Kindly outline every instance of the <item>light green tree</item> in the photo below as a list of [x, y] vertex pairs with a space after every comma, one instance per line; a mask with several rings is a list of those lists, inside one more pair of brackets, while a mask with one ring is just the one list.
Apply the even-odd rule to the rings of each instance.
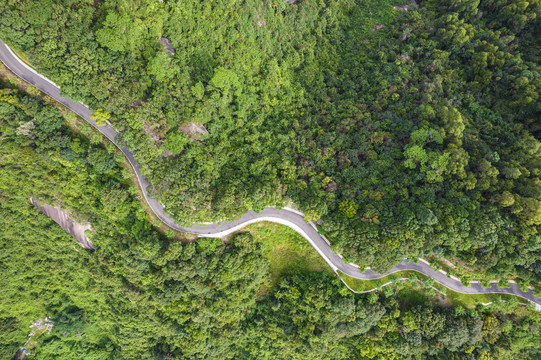
[[411, 141], [404, 149], [404, 156], [406, 159], [404, 162], [405, 168], [414, 169], [419, 166], [422, 173], [424, 173], [428, 182], [439, 182], [443, 181], [443, 173], [447, 170], [447, 166], [449, 162], [450, 154], [425, 149], [425, 146], [433, 142], [437, 144], [443, 144], [443, 139], [439, 131], [429, 128], [426, 128], [413, 131], [410, 137]]
[[339, 212], [343, 215], [349, 218], [352, 218], [357, 212], [358, 208], [358, 204], [357, 204], [353, 201], [347, 200], [345, 200], [340, 203], [339, 208]]
[[95, 121], [97, 126], [104, 126], [106, 125], [106, 121], [110, 119], [110, 114], [106, 111], [101, 108], [100, 108], [90, 115], [90, 118]]
[[181, 133], [177, 130], [175, 130], [170, 132], [166, 135], [166, 139], [164, 145], [167, 151], [173, 154], [177, 154], [181, 153], [185, 146], [189, 141], [189, 140], [185, 134]]
[[304, 219], [307, 223], [314, 222], [318, 221], [321, 217], [315, 210], [309, 210], [304, 213]]
[[147, 68], [149, 73], [155, 76], [157, 80], [161, 82], [165, 81], [169, 81], [176, 73], [177, 69], [175, 65], [171, 63], [171, 55], [167, 53], [162, 51], [150, 60]]

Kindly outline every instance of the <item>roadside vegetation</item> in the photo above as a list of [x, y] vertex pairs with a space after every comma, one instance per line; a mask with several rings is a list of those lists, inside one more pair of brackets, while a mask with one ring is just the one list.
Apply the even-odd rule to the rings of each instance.
[[378, 291], [402, 291], [406, 290], [406, 293], [413, 291], [423, 294], [426, 301], [430, 301], [436, 304], [441, 304], [455, 307], [460, 306], [464, 308], [474, 308], [478, 306], [486, 306], [490, 303], [508, 302], [510, 308], [516, 307], [518, 303], [528, 306], [536, 306], [523, 299], [514, 295], [502, 294], [466, 294], [453, 291], [438, 283], [423, 274], [413, 271], [402, 271], [374, 280], [360, 280], [339, 272], [340, 278], [353, 290], [360, 293], [365, 292]]
[[27, 57], [23, 52], [15, 50], [12, 49], [12, 50], [17, 57], [21, 59], [24, 63], [34, 70], [36, 70], [36, 69], [30, 62]]
[[351, 289], [358, 292], [363, 292], [370, 291], [375, 289], [379, 290], [383, 288], [383, 285], [390, 282], [397, 283], [401, 280], [398, 279], [409, 279], [413, 282], [426, 279], [426, 276], [420, 273], [413, 271], [402, 271], [383, 277], [379, 279], [371, 280], [362, 280], [354, 278], [343, 273], [338, 270], [338, 274]]

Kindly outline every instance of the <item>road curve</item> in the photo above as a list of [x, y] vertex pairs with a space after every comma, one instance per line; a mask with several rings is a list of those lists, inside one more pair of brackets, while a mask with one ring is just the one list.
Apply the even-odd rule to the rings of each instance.
[[268, 207], [259, 213], [249, 211], [237, 220], [205, 225], [194, 225], [190, 227], [183, 227], [178, 225], [172, 220], [158, 201], [150, 197], [147, 192], [148, 183], [140, 171], [140, 167], [129, 150], [118, 144], [115, 140], [117, 133], [109, 124], [105, 126], [97, 126], [94, 120], [90, 119], [91, 111], [81, 103], [75, 103], [71, 99], [62, 97], [58, 86], [22, 62], [11, 50], [7, 45], [0, 41], [0, 60], [16, 75], [28, 83], [35, 86], [43, 92], [74, 112], [95, 128], [119, 148], [129, 161], [135, 172], [146, 201], [153, 212], [161, 221], [171, 228], [186, 233], [196, 234], [200, 237], [222, 237], [232, 233], [251, 223], [262, 221], [270, 221], [288, 226], [304, 237], [318, 252], [334, 271], [339, 271], [352, 277], [363, 280], [374, 280], [399, 271], [410, 270], [416, 271], [434, 279], [438, 283], [454, 291], [469, 294], [479, 294], [494, 293], [515, 295], [528, 300], [536, 304], [536, 309], [541, 310], [541, 298], [533, 295], [532, 290], [524, 293], [517, 284], [510, 282], [506, 288], [499, 287], [493, 282], [490, 287], [484, 287], [477, 283], [472, 283], [468, 288], [455, 278], [451, 278], [439, 271], [435, 271], [425, 262], [416, 263], [404, 260], [384, 274], [377, 273], [369, 269], [361, 272], [359, 268], [353, 264], [346, 264], [340, 256], [333, 253], [327, 240], [318, 233], [314, 225], [306, 223], [301, 213], [290, 209], [279, 209]]

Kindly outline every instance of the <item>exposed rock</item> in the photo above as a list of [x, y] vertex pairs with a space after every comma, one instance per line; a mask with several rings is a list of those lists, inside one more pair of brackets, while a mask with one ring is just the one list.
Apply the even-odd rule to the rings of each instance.
[[383, 28], [384, 26], [385, 28], [385, 24], [379, 24], [377, 25], [373, 28], [370, 30], [374, 31], [374, 32], [379, 30]]
[[407, 12], [409, 8], [409, 5], [406, 5], [401, 7], [397, 6], [395, 6], [394, 5], [393, 10], [398, 10], [402, 11], [403, 14]]
[[286, 2], [292, 4], [296, 4], [297, 2], [297, 0], [285, 0]]
[[393, 10], [397, 10], [402, 11], [403, 14], [407, 12], [410, 8], [418, 8], [418, 4], [417, 4], [416, 0], [412, 0], [411, 3], [411, 5], [397, 6], [393, 6]]
[[171, 43], [168, 39], [164, 37], [160, 37], [159, 42], [165, 45], [165, 49], [171, 53], [171, 54], [175, 55], [176, 53], [175, 49], [173, 48]]
[[77, 240], [83, 248], [90, 250], [94, 250], [93, 245], [89, 238], [85, 235], [85, 231], [88, 230], [93, 232], [90, 224], [82, 225], [73, 220], [67, 213], [62, 210], [58, 208], [47, 205], [40, 205], [38, 201], [34, 199], [30, 198], [31, 203], [38, 209], [57, 223], [65, 230], [77, 239]]
[[328, 192], [333, 193], [337, 191], [337, 185], [336, 183], [332, 181], [333, 182], [331, 182], [327, 185], [326, 190]]
[[406, 40], [409, 34], [407, 31], [404, 31], [401, 35], [399, 39], [401, 40], [399, 41], [403, 41], [402, 42]]
[[143, 120], [143, 127], [144, 131], [148, 134], [155, 143], [160, 143], [163, 141], [155, 130], [160, 127], [160, 124], [155, 123], [151, 125], [147, 121]]
[[398, 58], [401, 62], [405, 63], [409, 61], [410, 59], [409, 55], [405, 54], [402, 54], [398, 56]]
[[128, 104], [132, 107], [137, 107], [142, 105], [143, 104], [143, 100], [138, 100], [131, 102]]
[[[266, 23], [265, 19], [263, 19], [261, 14], [263, 10], [262, 11], [261, 5], [255, 15], [256, 24], [260, 27], [261, 27], [267, 24]], [[264, 2], [263, 4], [263, 8], [265, 6]]]
[[208, 131], [203, 125], [197, 124], [193, 122], [189, 122], [182, 126], [178, 125], [178, 130], [182, 133], [186, 134], [189, 138], [193, 140], [197, 140], [199, 138], [198, 135], [205, 135], [209, 133]]

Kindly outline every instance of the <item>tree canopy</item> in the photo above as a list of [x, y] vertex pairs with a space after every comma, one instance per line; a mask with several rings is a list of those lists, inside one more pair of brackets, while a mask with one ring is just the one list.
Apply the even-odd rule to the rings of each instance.
[[[37, 5], [34, 0], [6, 1], [0, 4], [0, 38], [60, 87], [63, 95], [89, 105], [97, 122], [111, 121], [142, 167], [147, 169], [151, 191], [180, 224], [220, 221], [271, 205], [283, 206], [291, 200], [312, 220], [321, 220], [318, 229], [347, 260], [383, 272], [406, 257], [430, 256], [454, 258], [490, 279], [514, 278], [526, 286], [541, 287], [541, 213], [540, 70], [539, 45], [541, 2], [537, 0], [429, 0], [408, 4], [402, 0], [310, 1], [118, 1], [46, 0]], [[225, 246], [213, 242], [183, 243], [161, 236], [134, 198], [138, 189], [129, 182], [129, 171], [118, 166], [113, 149], [102, 148], [99, 135], [88, 138], [67, 129], [60, 109], [5, 84], [0, 91], [1, 160], [2, 268], [5, 273], [0, 313], [6, 357], [23, 342], [29, 322], [49, 314], [56, 320], [56, 329], [41, 340], [41, 358], [146, 358], [470, 358], [534, 358], [538, 356], [539, 318], [515, 316], [499, 308], [482, 312], [407, 305], [381, 293], [360, 296], [344, 293], [334, 280], [306, 274], [289, 275], [267, 294], [258, 293], [269, 272], [256, 242], [245, 234]], [[96, 253], [77, 252], [68, 246], [70, 240], [27, 203], [30, 196], [74, 210], [97, 230]], [[205, 130], [205, 135], [194, 133], [192, 125]], [[14, 261], [13, 253], [27, 260]]]

